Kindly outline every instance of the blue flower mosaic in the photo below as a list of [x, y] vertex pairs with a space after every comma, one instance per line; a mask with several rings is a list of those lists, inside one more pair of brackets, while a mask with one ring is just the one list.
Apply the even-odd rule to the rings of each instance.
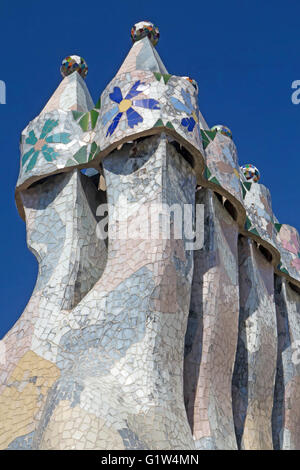
[[102, 119], [102, 124], [105, 126], [110, 119], [114, 118], [107, 131], [106, 137], [112, 135], [117, 127], [124, 112], [126, 112], [128, 126], [131, 128], [143, 121], [142, 117], [138, 112], [133, 109], [133, 106], [154, 110], [160, 109], [159, 102], [154, 99], [140, 99], [138, 100], [132, 99], [144, 90], [138, 87], [144, 84], [139, 79], [131, 88], [127, 95], [123, 99], [123, 97], [120, 87], [114, 87], [113, 92], [109, 94], [110, 99], [117, 104], [111, 109], [105, 113]]
[[58, 120], [54, 120], [48, 119], [45, 123], [39, 138], [37, 138], [33, 130], [30, 131], [28, 136], [25, 141], [25, 142], [33, 147], [23, 155], [22, 160], [22, 166], [24, 166], [29, 159], [29, 162], [25, 171], [27, 172], [33, 169], [37, 161], [37, 159], [40, 153], [41, 152], [46, 161], [50, 162], [57, 159], [55, 158], [59, 155], [55, 150], [46, 144], [55, 143], [61, 143], [66, 144], [70, 142], [70, 134], [66, 133], [60, 133], [49, 135], [52, 131], [58, 124]]
[[190, 94], [183, 89], [181, 89], [181, 94], [183, 98], [184, 102], [185, 103], [183, 103], [175, 97], [171, 97], [171, 101], [173, 105], [176, 110], [181, 112], [185, 112], [189, 117], [181, 119], [181, 125], [187, 128], [188, 131], [191, 132], [193, 131], [196, 123], [198, 123], [198, 118], [192, 104]]

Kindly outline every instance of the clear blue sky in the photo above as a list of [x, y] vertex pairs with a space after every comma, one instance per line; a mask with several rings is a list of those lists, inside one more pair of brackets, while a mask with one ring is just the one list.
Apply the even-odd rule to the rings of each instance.
[[300, 200], [299, 182], [300, 164], [300, 106], [291, 103], [291, 83], [300, 78], [300, 31], [299, 26], [300, 0], [217, 0], [211, 1], [117, 0], [105, 2], [101, 0], [54, 0], [50, 2], [38, 0], [0, 0], [0, 79], [7, 83], [7, 105], [0, 105], [0, 153], [2, 164], [0, 192], [2, 214], [0, 248], [1, 254], [0, 339], [23, 312], [34, 286], [37, 273], [37, 262], [26, 246], [25, 224], [18, 215], [14, 201], [14, 190], [19, 168], [19, 135], [23, 128], [38, 114], [60, 82], [59, 66], [62, 59], [71, 53], [85, 57], [89, 67], [87, 84], [95, 102], [106, 85], [113, 77], [131, 46], [130, 29], [134, 23], [144, 19], [152, 21], [159, 27], [161, 36], [157, 49], [169, 72], [178, 75], [187, 75], [196, 79], [199, 86], [199, 102], [200, 108], [209, 125], [224, 124], [231, 128], [238, 150], [240, 163], [254, 163], [262, 174], [261, 182], [271, 189], [274, 212], [281, 222], [296, 226], [300, 230], [299, 210]]

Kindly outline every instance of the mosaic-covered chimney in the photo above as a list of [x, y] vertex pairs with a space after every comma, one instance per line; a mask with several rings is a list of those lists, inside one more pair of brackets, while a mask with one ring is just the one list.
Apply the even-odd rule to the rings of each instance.
[[[197, 105], [201, 89], [193, 78], [169, 74], [156, 49], [159, 37], [159, 28], [147, 21], [141, 21], [131, 29], [132, 47], [117, 73], [94, 104], [85, 82], [88, 68], [84, 59], [76, 55], [66, 57], [61, 64], [62, 81], [42, 111], [22, 132], [20, 171], [16, 187], [16, 201], [19, 212], [26, 224], [28, 246], [37, 258], [39, 270], [35, 288], [25, 310], [0, 343], [6, 359], [0, 365], [0, 449], [96, 449], [101, 450], [154, 449], [300, 449], [300, 418], [298, 403], [300, 385], [297, 347], [300, 339], [300, 244], [297, 229], [278, 221], [273, 213], [270, 191], [260, 183], [260, 173], [252, 163], [240, 167], [231, 129], [223, 125], [208, 126]], [[167, 212], [169, 225], [161, 223]]]

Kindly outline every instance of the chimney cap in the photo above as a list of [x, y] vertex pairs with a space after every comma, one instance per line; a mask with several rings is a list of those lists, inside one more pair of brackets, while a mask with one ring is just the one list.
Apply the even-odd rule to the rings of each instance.
[[231, 130], [227, 127], [219, 124], [220, 125], [216, 125], [211, 128], [212, 131], [216, 131], [232, 139], [232, 134]]
[[242, 166], [241, 165], [241, 170], [245, 177], [248, 182], [252, 182], [256, 183], [259, 181], [260, 177], [260, 173], [258, 169], [252, 164], [246, 164]]
[[60, 71], [63, 77], [65, 77], [73, 73], [74, 72], [78, 72], [84, 80], [86, 77], [88, 72], [88, 68], [87, 64], [83, 58], [77, 55], [70, 55], [72, 56], [67, 56], [62, 62], [61, 66]]
[[132, 27], [131, 32], [131, 38], [133, 43], [134, 43], [145, 37], [148, 37], [151, 42], [153, 46], [156, 46], [160, 36], [159, 29], [152, 23], [148, 21], [142, 21], [137, 23]]

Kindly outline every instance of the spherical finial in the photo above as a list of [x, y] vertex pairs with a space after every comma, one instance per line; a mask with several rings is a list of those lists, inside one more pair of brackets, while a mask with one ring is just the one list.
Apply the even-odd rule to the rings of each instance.
[[254, 165], [250, 164], [246, 164], [242, 166], [241, 165], [241, 170], [248, 182], [258, 182], [260, 178], [260, 173], [259, 171]]
[[157, 43], [160, 35], [159, 30], [153, 23], [146, 21], [142, 21], [137, 23], [132, 27], [131, 32], [131, 38], [134, 44], [134, 42], [136, 42], [145, 37], [148, 37], [151, 42], [155, 47]]
[[221, 133], [222, 134], [232, 139], [232, 134], [231, 130], [227, 127], [223, 125], [216, 125], [211, 128], [212, 132], [214, 130]]
[[88, 71], [88, 67], [85, 61], [82, 57], [76, 55], [72, 55], [67, 57], [62, 61], [62, 64], [60, 70], [63, 77], [65, 77], [73, 73], [74, 72], [78, 72], [84, 80], [87, 75]]

